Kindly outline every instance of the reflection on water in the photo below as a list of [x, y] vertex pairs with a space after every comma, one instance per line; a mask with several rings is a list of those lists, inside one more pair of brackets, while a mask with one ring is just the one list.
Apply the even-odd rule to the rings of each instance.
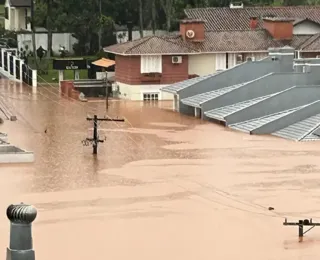
[[[226, 260], [241, 259], [281, 260], [318, 259], [320, 255], [319, 250], [320, 229], [316, 228], [308, 233], [304, 243], [298, 243], [296, 227], [285, 227], [281, 224], [286, 216], [290, 222], [312, 217], [320, 222], [320, 211], [318, 207], [320, 198], [319, 161], [320, 148], [318, 142], [298, 143], [266, 136], [251, 136], [193, 118], [180, 115], [171, 111], [172, 102], [147, 103], [118, 100], [110, 101], [108, 115], [112, 117], [124, 117], [127, 122], [99, 122], [99, 137], [107, 140], [98, 147], [98, 156], [92, 156], [92, 147], [82, 146], [81, 140], [92, 136], [92, 123], [86, 121], [86, 117], [96, 114], [102, 117], [106, 115], [104, 102], [97, 101], [85, 103], [63, 99], [55, 88], [49, 86], [39, 87], [36, 93], [30, 87], [1, 80], [0, 90], [0, 106], [10, 114], [18, 116], [17, 122], [6, 121], [0, 128], [0, 132], [8, 132], [10, 142], [35, 153], [36, 160], [34, 164], [22, 165], [0, 165], [0, 209], [4, 210], [0, 218], [0, 244], [4, 248], [8, 243], [8, 223], [4, 212], [7, 204], [22, 201], [35, 204], [39, 210], [39, 216], [35, 223], [34, 234], [36, 252], [39, 259], [129, 259], [222, 259]], [[274, 207], [275, 211], [268, 211], [268, 207]]]

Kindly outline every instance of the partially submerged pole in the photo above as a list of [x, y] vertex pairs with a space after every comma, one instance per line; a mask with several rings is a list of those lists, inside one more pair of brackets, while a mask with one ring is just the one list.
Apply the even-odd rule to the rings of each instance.
[[35, 260], [35, 253], [33, 249], [32, 234], [32, 223], [35, 219], [37, 215], [37, 211], [35, 207], [21, 203], [21, 204], [10, 205], [7, 209], [6, 215], [10, 221], [10, 243], [7, 249], [7, 255], [6, 260]]

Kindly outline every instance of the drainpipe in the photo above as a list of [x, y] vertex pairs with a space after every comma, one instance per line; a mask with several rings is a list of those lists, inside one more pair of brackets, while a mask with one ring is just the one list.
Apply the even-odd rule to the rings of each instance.
[[35, 253], [33, 249], [32, 236], [32, 223], [35, 219], [37, 215], [37, 211], [35, 207], [21, 203], [22, 204], [10, 205], [7, 209], [6, 215], [10, 221], [10, 244], [7, 250], [7, 255], [6, 260], [35, 260]]

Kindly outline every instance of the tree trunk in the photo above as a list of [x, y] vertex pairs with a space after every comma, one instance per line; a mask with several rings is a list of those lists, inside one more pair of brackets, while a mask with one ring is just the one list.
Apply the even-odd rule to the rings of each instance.
[[152, 27], [153, 35], [155, 35], [156, 31], [156, 0], [152, 0], [151, 15], [152, 13]]
[[51, 56], [52, 44], [52, 28], [51, 24], [52, 18], [51, 10], [52, 6], [51, 4], [52, 0], [47, 0], [47, 13], [46, 24], [48, 32], [47, 50], [47, 57], [49, 60]]
[[172, 12], [173, 8], [174, 0], [161, 0], [161, 5], [163, 9], [166, 16], [166, 30], [169, 32], [171, 28]]
[[143, 5], [142, 0], [139, 0], [139, 28], [140, 36], [142, 39], [143, 35]]
[[100, 17], [99, 30], [98, 34], [99, 40], [99, 51], [103, 50], [102, 49], [102, 0], [99, 0], [99, 9]]
[[38, 65], [36, 47], [36, 37], [35, 33], [34, 18], [34, 4], [33, 0], [31, 0], [31, 22], [32, 38], [32, 42], [33, 48], [32, 46], [33, 51], [33, 55], [36, 68], [38, 71]]

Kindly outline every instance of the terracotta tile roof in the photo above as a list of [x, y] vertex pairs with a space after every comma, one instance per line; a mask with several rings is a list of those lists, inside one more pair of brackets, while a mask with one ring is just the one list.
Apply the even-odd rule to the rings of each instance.
[[[151, 37], [146, 37], [136, 40], [119, 44], [112, 45], [104, 48], [105, 52], [115, 53], [125, 55], [153, 54], [175, 54], [194, 53], [199, 52], [191, 47], [187, 42], [183, 42], [180, 36], [165, 36], [161, 37], [157, 36], [149, 36]], [[179, 41], [175, 40], [178, 38], [181, 40]]]
[[[248, 7], [232, 9], [228, 7], [218, 8], [208, 8], [186, 9], [185, 12], [186, 16], [191, 19], [202, 19], [206, 21], [205, 27], [207, 31], [225, 31], [232, 30], [230, 31], [241, 30], [249, 30], [250, 23], [249, 22], [251, 17], [256, 17], [261, 18], [258, 20], [262, 20], [263, 17], [283, 17], [299, 19], [308, 19], [315, 22], [320, 23], [320, 6], [313, 6], [293, 6], [269, 7], [271, 6], [263, 7]], [[260, 21], [258, 25], [261, 29], [261, 21]]]
[[295, 35], [291, 41], [281, 41], [273, 39], [266, 30], [248, 30], [246, 31], [235, 31], [213, 32], [207, 32], [205, 36], [206, 41], [199, 43], [194, 43], [185, 41], [179, 36], [166, 36], [160, 37], [156, 36], [146, 37], [135, 41], [118, 44], [106, 47], [103, 49], [107, 52], [125, 55], [161, 54], [180, 54], [203, 53], [228, 52], [242, 52], [259, 51], [263, 52], [268, 50], [271, 47], [282, 47], [288, 45], [295, 49], [311, 37], [307, 35]]
[[300, 45], [298, 49], [299, 49], [303, 51], [320, 51], [320, 34], [317, 34], [310, 37], [304, 42]]

